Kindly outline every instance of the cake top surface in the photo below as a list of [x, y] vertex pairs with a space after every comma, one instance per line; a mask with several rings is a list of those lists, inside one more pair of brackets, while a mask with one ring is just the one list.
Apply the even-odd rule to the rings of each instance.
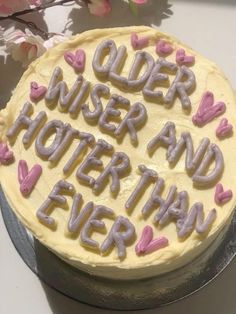
[[30, 65], [17, 86], [7, 107], [0, 112], [0, 134], [2, 142], [1, 157], [6, 151], [4, 143], [9, 141], [9, 148], [14, 154], [14, 160], [5, 165], [3, 161], [0, 170], [1, 178], [16, 178], [12, 180], [1, 180], [1, 184], [11, 206], [21, 220], [41, 242], [66, 259], [96, 266], [114, 266], [120, 268], [138, 268], [148, 265], [168, 264], [198, 249], [222, 229], [231, 215], [235, 204], [235, 198], [231, 190], [236, 183], [232, 173], [236, 166], [236, 160], [232, 153], [236, 147], [232, 126], [236, 125], [236, 111], [234, 94], [227, 80], [217, 66], [170, 36], [148, 27], [125, 27], [112, 29], [92, 30], [73, 37], [69, 40], [51, 49], [40, 58]]

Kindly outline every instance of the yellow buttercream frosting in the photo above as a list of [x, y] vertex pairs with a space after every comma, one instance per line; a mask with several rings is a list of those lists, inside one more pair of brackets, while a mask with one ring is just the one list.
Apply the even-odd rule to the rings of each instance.
[[[138, 278], [157, 275], [184, 265], [201, 253], [230, 221], [235, 203], [234, 187], [236, 186], [236, 159], [233, 154], [236, 149], [236, 140], [234, 135], [220, 141], [215, 135], [215, 131], [222, 117], [226, 117], [232, 125], [236, 127], [236, 106], [234, 93], [228, 81], [216, 65], [170, 36], [148, 27], [127, 27], [108, 29], [91, 30], [75, 36], [51, 49], [29, 66], [13, 93], [12, 97], [6, 108], [0, 112], [0, 134], [2, 141], [6, 141], [6, 132], [16, 119], [25, 102], [29, 101], [30, 83], [35, 80], [39, 85], [48, 86], [53, 71], [57, 65], [63, 69], [63, 79], [71, 88], [77, 76], [73, 68], [64, 61], [64, 53], [69, 51], [73, 52], [79, 48], [86, 52], [86, 63], [83, 76], [92, 86], [100, 82], [92, 69], [92, 60], [96, 47], [105, 39], [110, 38], [114, 40], [117, 46], [126, 45], [128, 54], [122, 73], [126, 78], [135, 53], [130, 43], [130, 34], [134, 31], [140, 36], [148, 36], [149, 44], [144, 49], [157, 60], [155, 45], [158, 39], [162, 39], [171, 44], [174, 50], [166, 59], [175, 63], [175, 50], [183, 47], [187, 54], [195, 56], [195, 63], [190, 67], [196, 77], [196, 89], [189, 95], [193, 109], [188, 113], [184, 112], [179, 98], [176, 98], [172, 107], [168, 109], [163, 105], [148, 101], [143, 98], [142, 92], [125, 92], [116, 87], [109, 81], [104, 82], [110, 89], [111, 94], [115, 93], [129, 99], [131, 104], [139, 101], [145, 105], [148, 117], [145, 125], [137, 131], [138, 145], [133, 147], [128, 132], [122, 141], [118, 142], [113, 136], [101, 132], [98, 125], [87, 124], [80, 110], [78, 117], [72, 119], [68, 113], [59, 111], [58, 105], [53, 109], [49, 109], [44, 99], [33, 104], [34, 112], [32, 117], [42, 110], [46, 112], [48, 121], [55, 119], [70, 123], [73, 128], [93, 134], [96, 139], [103, 139], [114, 146], [115, 151], [124, 152], [129, 156], [131, 163], [131, 173], [120, 180], [120, 190], [116, 198], [111, 194], [108, 183], [101, 194], [95, 195], [90, 187], [80, 184], [76, 178], [76, 169], [66, 177], [61, 170], [76, 148], [76, 140], [71, 144], [56, 167], [47, 161], [41, 159], [36, 155], [34, 142], [26, 149], [21, 141], [25, 130], [20, 131], [15, 142], [10, 148], [14, 152], [15, 160], [12, 164], [0, 166], [1, 185], [11, 207], [21, 221], [37, 239], [64, 260], [84, 270], [94, 274], [114, 278]], [[73, 200], [68, 197], [68, 209], [55, 208], [51, 213], [57, 224], [55, 229], [48, 228], [37, 219], [36, 212], [56, 183], [62, 178], [74, 185], [77, 192], [81, 193], [85, 204], [90, 201], [112, 208], [117, 216], [121, 215], [127, 217], [134, 224], [136, 232], [136, 240], [126, 247], [126, 257], [122, 260], [118, 259], [115, 247], [106, 256], [82, 246], [79, 241], [79, 234], [71, 235], [68, 231], [67, 225]], [[165, 181], [165, 188], [162, 194], [164, 198], [170, 186], [175, 184], [179, 191], [187, 190], [189, 197], [189, 205], [199, 202], [203, 202], [205, 217], [212, 208], [217, 209], [217, 217], [208, 233], [199, 237], [195, 230], [184, 241], [177, 238], [176, 225], [173, 221], [161, 228], [152, 224], [155, 211], [145, 220], [140, 211], [150, 195], [151, 187], [147, 190], [132, 212], [128, 214], [124, 205], [140, 179], [140, 175], [137, 170], [141, 163], [157, 172]], [[222, 206], [216, 205], [214, 201], [215, 186], [200, 188], [194, 186], [191, 178], [185, 171], [185, 151], [174, 167], [170, 167], [166, 159], [166, 149], [160, 146], [151, 158], [147, 152], [147, 143], [159, 133], [168, 120], [176, 124], [176, 136], [179, 140], [181, 132], [187, 131], [191, 133], [195, 150], [202, 138], [207, 136], [212, 143], [216, 143], [224, 154], [224, 170], [220, 181], [225, 189], [232, 189], [234, 197]], [[223, 101], [226, 105], [226, 113], [200, 128], [192, 124], [192, 115], [197, 111], [202, 95], [206, 91], [212, 91], [216, 101]], [[42, 166], [42, 174], [29, 197], [23, 197], [20, 191], [17, 175], [18, 160], [26, 160], [30, 168], [36, 163]], [[168, 246], [149, 254], [138, 256], [135, 252], [135, 244], [140, 237], [143, 229], [147, 225], [153, 226], [154, 238], [163, 235], [170, 241]], [[107, 235], [93, 232], [91, 237], [101, 244]], [[104, 219], [107, 233], [114, 222], [109, 219]], [[90, 97], [85, 102], [92, 108]], [[108, 99], [102, 98], [104, 109]], [[107, 164], [108, 158], [103, 158], [103, 163]], [[174, 80], [174, 75], [170, 75], [170, 81]], [[98, 173], [89, 173], [96, 177]], [[168, 90], [163, 86], [163, 92]]]

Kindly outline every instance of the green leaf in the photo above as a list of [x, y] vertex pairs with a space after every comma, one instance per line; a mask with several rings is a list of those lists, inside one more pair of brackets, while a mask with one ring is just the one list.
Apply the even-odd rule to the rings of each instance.
[[129, 6], [132, 13], [136, 16], [138, 16], [138, 12], [137, 5], [131, 0], [129, 0]]

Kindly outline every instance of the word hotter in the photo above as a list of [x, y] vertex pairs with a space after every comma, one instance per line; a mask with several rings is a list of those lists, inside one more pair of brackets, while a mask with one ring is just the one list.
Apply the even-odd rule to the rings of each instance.
[[[92, 187], [94, 192], [100, 192], [102, 188], [107, 182], [109, 177], [111, 178], [110, 189], [112, 193], [118, 193], [120, 188], [120, 177], [127, 175], [130, 167], [130, 161], [128, 156], [122, 152], [115, 152], [112, 145], [101, 139], [95, 142], [95, 138], [91, 134], [83, 132], [73, 128], [69, 124], [65, 124], [59, 120], [54, 120], [44, 123], [47, 117], [44, 111], [39, 112], [34, 119], [29, 118], [33, 110], [31, 103], [26, 103], [20, 113], [17, 119], [8, 130], [6, 135], [10, 141], [14, 142], [18, 134], [23, 129], [27, 129], [22, 138], [23, 145], [27, 147], [35, 138], [35, 149], [36, 153], [41, 159], [49, 161], [52, 167], [55, 167], [73, 141], [78, 140], [78, 145], [70, 158], [63, 167], [63, 172], [66, 174], [72, 170], [80, 159], [89, 148], [90, 150], [87, 156], [82, 161], [76, 172], [76, 176], [79, 182]], [[103, 170], [97, 178], [91, 177], [88, 173], [99, 166]], [[103, 162], [99, 159], [106, 154], [110, 155], [110, 162], [104, 167]], [[49, 146], [46, 146], [47, 139], [54, 134], [54, 138]]]

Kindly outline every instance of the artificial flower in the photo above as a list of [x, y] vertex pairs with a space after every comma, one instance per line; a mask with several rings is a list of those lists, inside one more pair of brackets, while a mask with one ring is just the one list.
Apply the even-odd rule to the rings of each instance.
[[41, 5], [41, 0], [28, 0], [29, 4], [34, 6], [38, 6]]
[[65, 36], [63, 35], [65, 34], [55, 34], [55, 35], [49, 38], [48, 40], [44, 41], [44, 44], [43, 44], [46, 49], [48, 49], [62, 42], [67, 38], [69, 37]]
[[16, 12], [22, 11], [26, 9], [28, 9], [32, 6], [39, 6], [45, 4], [49, 2], [54, 2], [51, 0], [0, 0], [0, 16], [8, 16], [13, 14]]
[[53, 2], [56, 0], [28, 0], [29, 4], [34, 6], [38, 6]]
[[46, 50], [43, 39], [39, 36], [35, 35], [27, 29], [25, 33], [20, 30], [15, 30], [11, 28], [3, 33], [3, 39], [5, 43], [6, 47], [6, 51], [11, 55], [14, 60], [22, 62], [22, 66], [27, 66], [34, 60], [43, 54]]
[[29, 8], [29, 2], [26, 0], [0, 0], [0, 16], [7, 16], [11, 15], [15, 12], [24, 10]]
[[91, 0], [89, 1], [88, 2], [88, 6], [90, 13], [96, 16], [102, 17], [108, 14], [111, 10], [111, 6], [109, 2], [109, 0]]
[[147, 3], [148, 0], [129, 0], [132, 2], [136, 4], [143, 4]]

